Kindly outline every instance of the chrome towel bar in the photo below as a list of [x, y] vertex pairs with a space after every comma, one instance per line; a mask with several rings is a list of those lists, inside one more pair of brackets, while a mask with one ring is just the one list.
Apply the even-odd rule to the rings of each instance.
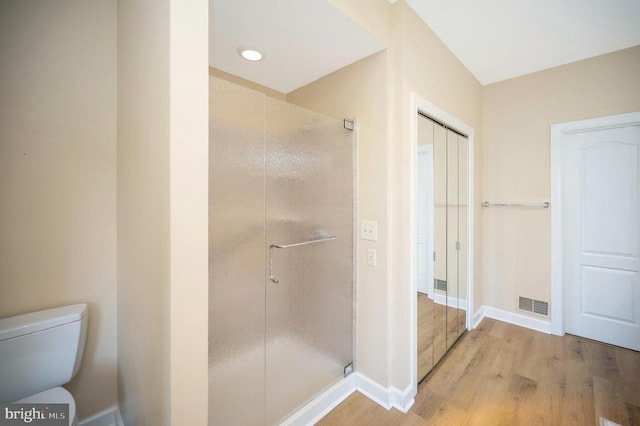
[[485, 201], [483, 204], [484, 207], [513, 207], [536, 208], [549, 208], [550, 204], [549, 202], [537, 203], [513, 203], [493, 202]]
[[321, 238], [298, 243], [290, 244], [286, 245], [278, 244], [272, 244], [269, 248], [286, 249], [301, 246], [320, 242], [332, 240], [334, 240], [338, 237], [333, 236], [329, 236], [327, 237]]
[[307, 245], [327, 241], [334, 240], [338, 237], [334, 236], [330, 236], [298, 243], [288, 244], [271, 244], [269, 247], [269, 264], [270, 278], [271, 282], [278, 284], [280, 281], [276, 279], [273, 273], [273, 249], [287, 249]]

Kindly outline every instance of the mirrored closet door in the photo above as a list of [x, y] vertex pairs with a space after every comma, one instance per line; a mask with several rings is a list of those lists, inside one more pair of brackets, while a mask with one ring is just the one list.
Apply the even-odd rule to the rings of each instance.
[[427, 375], [466, 330], [467, 294], [468, 158], [468, 141], [467, 137], [425, 116], [418, 114], [417, 180], [417, 258], [418, 358], [418, 381], [424, 379]]

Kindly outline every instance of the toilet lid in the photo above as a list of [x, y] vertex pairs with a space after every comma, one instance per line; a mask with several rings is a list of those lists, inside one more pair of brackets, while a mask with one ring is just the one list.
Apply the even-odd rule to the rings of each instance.
[[76, 420], [76, 411], [75, 402], [71, 394], [65, 389], [61, 387], [56, 387], [27, 397], [14, 402], [17, 403], [31, 403], [35, 404], [60, 403], [69, 404], [69, 425], [72, 426], [78, 423], [74, 423]]

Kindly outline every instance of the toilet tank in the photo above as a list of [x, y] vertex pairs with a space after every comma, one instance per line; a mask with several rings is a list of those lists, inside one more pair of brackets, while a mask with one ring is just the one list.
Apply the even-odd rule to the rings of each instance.
[[0, 403], [12, 402], [36, 393], [62, 385], [70, 381], [78, 371], [83, 355], [87, 331], [88, 313], [86, 304], [77, 304], [20, 315], [0, 320]]

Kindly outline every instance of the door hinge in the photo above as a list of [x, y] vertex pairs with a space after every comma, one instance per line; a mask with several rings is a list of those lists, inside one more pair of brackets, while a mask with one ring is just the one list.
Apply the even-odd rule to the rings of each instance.
[[345, 119], [344, 118], [343, 123], [345, 129], [353, 131], [355, 128], [355, 121], [347, 119]]
[[349, 363], [349, 364], [345, 366], [343, 372], [344, 370], [344, 376], [346, 376], [351, 373], [353, 372], [353, 363]]

